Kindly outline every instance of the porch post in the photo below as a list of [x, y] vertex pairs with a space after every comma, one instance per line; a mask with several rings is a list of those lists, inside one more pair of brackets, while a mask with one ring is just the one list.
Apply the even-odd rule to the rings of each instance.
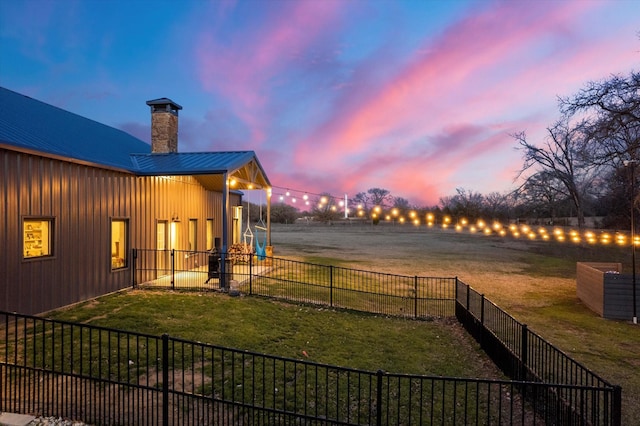
[[226, 171], [223, 175], [222, 207], [222, 245], [221, 249], [220, 272], [220, 287], [223, 288], [226, 281], [226, 260], [228, 249], [228, 239], [229, 205], [228, 173]]
[[271, 241], [271, 202], [272, 192], [271, 188], [266, 189], [267, 211], [267, 224], [266, 222], [267, 228], [267, 246], [272, 246]]

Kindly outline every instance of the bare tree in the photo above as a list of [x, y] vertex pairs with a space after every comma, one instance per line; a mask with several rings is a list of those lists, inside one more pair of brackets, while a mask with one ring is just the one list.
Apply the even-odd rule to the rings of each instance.
[[271, 222], [276, 223], [294, 223], [299, 216], [299, 212], [295, 207], [288, 205], [284, 203], [274, 203], [271, 207]]
[[323, 193], [315, 200], [311, 212], [315, 219], [324, 222], [330, 222], [339, 218], [341, 216], [337, 211], [337, 205], [336, 201], [334, 197], [327, 193]]
[[586, 84], [584, 88], [572, 97], [560, 98], [560, 104], [561, 112], [567, 116], [586, 115], [589, 125], [591, 143], [589, 148], [593, 156], [594, 161], [616, 167], [624, 160], [639, 159], [640, 150], [640, 72], [631, 72], [628, 76], [614, 75], [607, 79], [600, 81], [593, 81]]
[[402, 197], [395, 197], [393, 200], [393, 207], [397, 208], [402, 211], [405, 211], [410, 209], [410, 205], [409, 200], [406, 199]]
[[485, 208], [486, 216], [493, 219], [498, 219], [503, 220], [508, 219], [509, 215], [510, 205], [509, 203], [510, 199], [510, 194], [502, 194], [498, 192], [493, 192], [484, 196], [484, 204]]
[[[632, 198], [630, 181], [631, 177], [629, 168], [621, 167], [607, 174], [606, 181], [607, 190], [600, 200], [603, 205], [603, 216], [602, 226], [608, 228], [629, 229], [631, 222], [631, 196]], [[637, 204], [637, 198], [634, 203]]]
[[456, 189], [457, 195], [450, 197], [444, 197], [440, 198], [440, 204], [443, 210], [447, 211], [454, 216], [463, 217], [472, 220], [481, 217], [485, 200], [482, 194], [461, 188]]
[[560, 206], [566, 198], [566, 191], [564, 191], [562, 182], [554, 177], [549, 171], [544, 170], [531, 175], [517, 191], [521, 206], [531, 211], [550, 217], [552, 221], [555, 221]]
[[[589, 152], [594, 164], [603, 166], [603, 175], [612, 176], [623, 176], [627, 173], [624, 166], [625, 162], [630, 160], [636, 162], [640, 160], [640, 72], [631, 71], [628, 76], [614, 75], [607, 79], [600, 81], [594, 81], [587, 83], [585, 87], [574, 96], [560, 99], [561, 112], [569, 116], [585, 115], [589, 125], [590, 139], [586, 152]], [[627, 214], [623, 211], [615, 211], [619, 203], [613, 202], [611, 197], [615, 194], [620, 194], [619, 190], [609, 186], [610, 194], [603, 194], [609, 201], [609, 211], [607, 215], [614, 222]], [[626, 179], [626, 185], [630, 187], [633, 176]], [[599, 188], [606, 187], [606, 183], [600, 182]], [[637, 201], [637, 195], [632, 195]]]
[[365, 211], [369, 211], [369, 210], [371, 206], [371, 197], [365, 192], [359, 192], [353, 197], [353, 201], [357, 204], [360, 204]]
[[[532, 179], [543, 177], [559, 181], [564, 192], [571, 200], [576, 210], [578, 225], [581, 229], [585, 225], [584, 213], [584, 195], [590, 181], [594, 177], [596, 168], [585, 150], [587, 139], [582, 121], [574, 126], [567, 117], [563, 117], [551, 127], [547, 128], [548, 135], [542, 147], [537, 146], [527, 141], [525, 132], [518, 133], [513, 136], [519, 144], [519, 148], [523, 153], [524, 164], [517, 177], [521, 177], [528, 171], [535, 172], [525, 180], [525, 186]], [[539, 176], [540, 171], [545, 173]]]
[[371, 188], [367, 190], [367, 194], [369, 194], [371, 203], [373, 206], [377, 206], [384, 207], [393, 202], [393, 198], [388, 190], [379, 188]]

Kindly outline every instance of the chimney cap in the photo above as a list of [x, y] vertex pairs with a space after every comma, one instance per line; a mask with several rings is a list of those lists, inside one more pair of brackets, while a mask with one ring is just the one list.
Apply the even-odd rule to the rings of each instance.
[[176, 112], [182, 109], [182, 106], [174, 102], [168, 98], [158, 98], [160, 99], [150, 100], [145, 103], [151, 107], [152, 111], [163, 111], [161, 110]]

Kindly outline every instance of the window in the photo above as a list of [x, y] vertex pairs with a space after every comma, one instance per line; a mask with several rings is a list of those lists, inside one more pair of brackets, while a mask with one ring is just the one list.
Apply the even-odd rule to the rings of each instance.
[[195, 252], [197, 248], [197, 219], [190, 219], [189, 222], [189, 231], [188, 250], [192, 252]]
[[206, 222], [206, 250], [210, 251], [211, 250], [213, 249], [214, 240], [213, 235], [213, 219], [207, 219]]
[[127, 239], [128, 229], [128, 224], [127, 220], [119, 219], [113, 219], [111, 223], [111, 265], [112, 269], [119, 269], [127, 267], [128, 259], [128, 243]]
[[53, 219], [49, 218], [30, 218], [23, 220], [23, 255], [25, 259], [50, 256], [53, 256]]

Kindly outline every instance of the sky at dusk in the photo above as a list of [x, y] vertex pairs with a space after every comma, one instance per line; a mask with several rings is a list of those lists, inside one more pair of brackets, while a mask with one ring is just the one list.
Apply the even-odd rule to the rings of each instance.
[[145, 101], [166, 96], [180, 105], [179, 152], [254, 150], [274, 186], [309, 192], [352, 196], [373, 187], [383, 188], [417, 206], [436, 206], [440, 197], [454, 195], [457, 187], [484, 194], [510, 191], [523, 161], [511, 134], [524, 130], [532, 142], [542, 142], [546, 130], [558, 117], [558, 96], [572, 95], [589, 81], [640, 69], [640, 1], [552, 0], [467, 1], [297, 0], [144, 1], [0, 0], [0, 85], [97, 121], [126, 131], [146, 141], [150, 141], [150, 111]]

